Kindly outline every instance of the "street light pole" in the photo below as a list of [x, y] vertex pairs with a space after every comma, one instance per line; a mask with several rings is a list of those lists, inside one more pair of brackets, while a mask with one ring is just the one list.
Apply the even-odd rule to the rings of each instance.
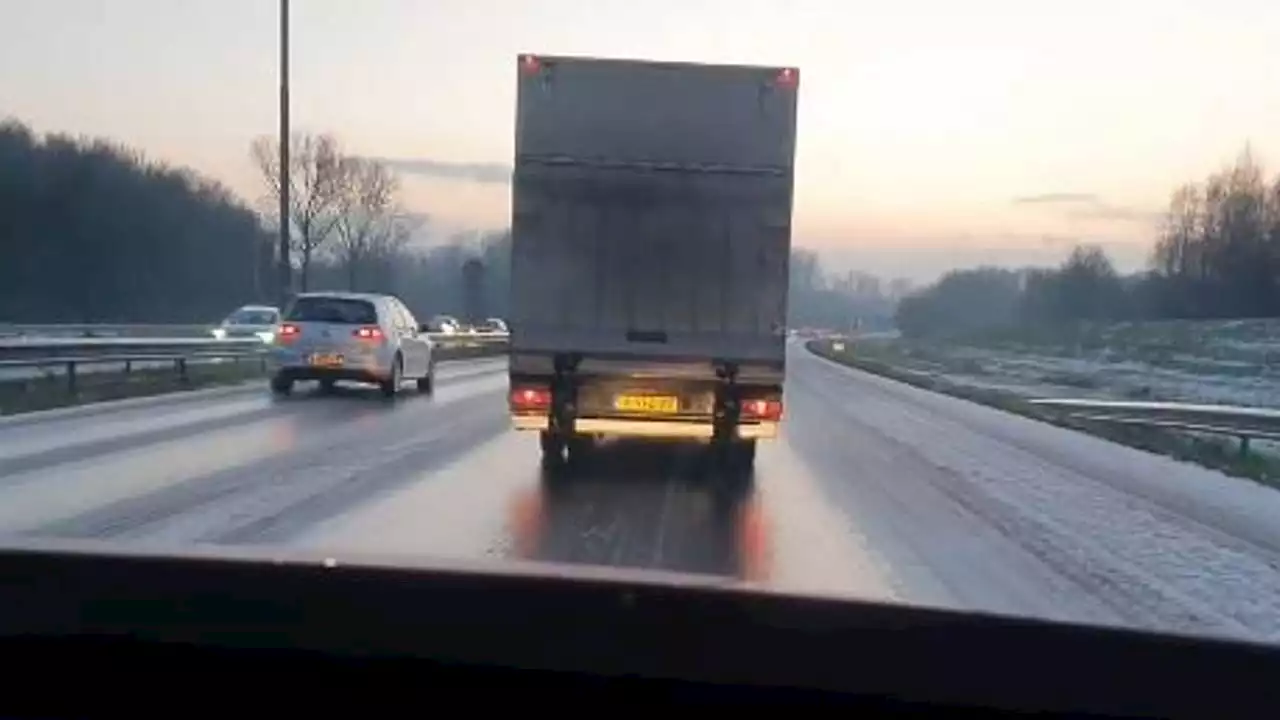
[[289, 140], [290, 135], [289, 100], [289, 0], [280, 0], [280, 44], [279, 173], [279, 246], [280, 306], [282, 310], [291, 298], [292, 280], [290, 253], [290, 189], [289, 178], [290, 163]]

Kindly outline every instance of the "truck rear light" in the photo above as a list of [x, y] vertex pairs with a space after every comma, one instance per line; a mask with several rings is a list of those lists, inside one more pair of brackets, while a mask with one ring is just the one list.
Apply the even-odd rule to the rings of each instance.
[[776, 421], [781, 419], [783, 407], [781, 400], [771, 399], [751, 399], [743, 402], [741, 409], [741, 416], [746, 419], [765, 421]]
[[785, 87], [795, 87], [798, 83], [798, 71], [793, 68], [784, 68], [779, 70], [775, 78], [775, 83], [780, 86]]
[[510, 405], [512, 410], [519, 411], [533, 411], [550, 409], [551, 403], [551, 392], [549, 388], [529, 387], [517, 387], [511, 389], [510, 398]]
[[525, 54], [520, 57], [520, 68], [523, 73], [529, 75], [537, 74], [541, 70], [542, 64], [540, 60], [535, 55], [529, 54]]
[[353, 335], [359, 339], [379, 342], [384, 339], [384, 334], [380, 328], [376, 326], [361, 327], [353, 331]]

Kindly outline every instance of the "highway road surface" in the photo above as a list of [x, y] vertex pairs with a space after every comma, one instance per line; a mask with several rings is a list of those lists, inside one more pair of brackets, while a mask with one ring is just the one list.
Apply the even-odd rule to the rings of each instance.
[[528, 559], [663, 569], [715, 575], [782, 589], [1096, 623], [1280, 641], [1280, 494], [1268, 488], [839, 367], [793, 346], [790, 352], [784, 439], [760, 448], [753, 488], [739, 491], [708, 476], [696, 453], [680, 447], [654, 451], [623, 444], [606, 446], [573, 476], [547, 475], [538, 468], [536, 438], [507, 429], [503, 360], [442, 365], [436, 394], [383, 402], [372, 388], [274, 399], [258, 384], [0, 420], [0, 534], [99, 539], [162, 547], [172, 544], [268, 544], [422, 557]]

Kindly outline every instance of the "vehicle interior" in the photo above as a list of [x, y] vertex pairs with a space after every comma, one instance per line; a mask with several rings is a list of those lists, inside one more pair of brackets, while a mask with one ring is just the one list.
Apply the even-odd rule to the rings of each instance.
[[[173, 712], [172, 697], [182, 697], [204, 709], [250, 713], [277, 708], [328, 708], [341, 697], [340, 711], [420, 710], [450, 700], [479, 705], [605, 703], [612, 709], [635, 705], [832, 706], [879, 713], [1083, 715], [1105, 717], [1262, 717], [1273, 704], [1280, 653], [1262, 646], [956, 612], [754, 591], [680, 574], [602, 572], [598, 570], [408, 561], [403, 558], [343, 557], [259, 550], [148, 552], [61, 541], [13, 546], [0, 551], [0, 648], [8, 671], [0, 711], [6, 717], [101, 717]], [[71, 678], [78, 688], [49, 691], [50, 678]]]

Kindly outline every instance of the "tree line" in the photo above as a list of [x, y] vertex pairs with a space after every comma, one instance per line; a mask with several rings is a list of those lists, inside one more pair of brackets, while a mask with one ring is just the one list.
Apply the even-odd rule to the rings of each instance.
[[1270, 180], [1247, 147], [1234, 163], [1199, 182], [1186, 183], [1174, 191], [1160, 220], [1148, 268], [1135, 274], [1121, 275], [1101, 247], [1085, 244], [1075, 247], [1060, 267], [1012, 269], [985, 267], [954, 271], [897, 304], [895, 323], [906, 335], [948, 337], [1028, 326], [1057, 325], [1091, 321], [1273, 317], [1280, 313], [1280, 174]]
[[262, 280], [257, 271], [269, 262], [265, 235], [258, 216], [224, 186], [187, 170], [152, 161], [135, 151], [114, 142], [55, 134], [40, 137], [19, 121], [0, 121], [0, 322], [90, 322], [187, 321], [226, 314], [228, 302], [258, 296]]
[[[278, 191], [277, 148], [272, 140], [254, 140], [249, 152], [261, 173], [265, 191], [254, 207], [215, 181], [184, 168], [174, 167], [110, 140], [39, 133], [13, 119], [0, 122], [0, 323], [210, 322], [245, 303], [274, 303], [279, 295], [276, 242], [279, 218], [270, 199]], [[299, 134], [292, 139], [290, 221], [295, 281], [293, 289], [346, 289], [398, 291], [418, 314], [464, 312], [460, 266], [473, 257], [497, 269], [510, 237], [502, 232], [453, 237], [443, 245], [419, 251], [408, 247], [408, 237], [423, 221], [400, 207], [398, 178], [382, 164], [345, 154], [332, 136]], [[501, 312], [505, 305], [500, 267], [478, 292], [470, 292], [471, 305]]]

